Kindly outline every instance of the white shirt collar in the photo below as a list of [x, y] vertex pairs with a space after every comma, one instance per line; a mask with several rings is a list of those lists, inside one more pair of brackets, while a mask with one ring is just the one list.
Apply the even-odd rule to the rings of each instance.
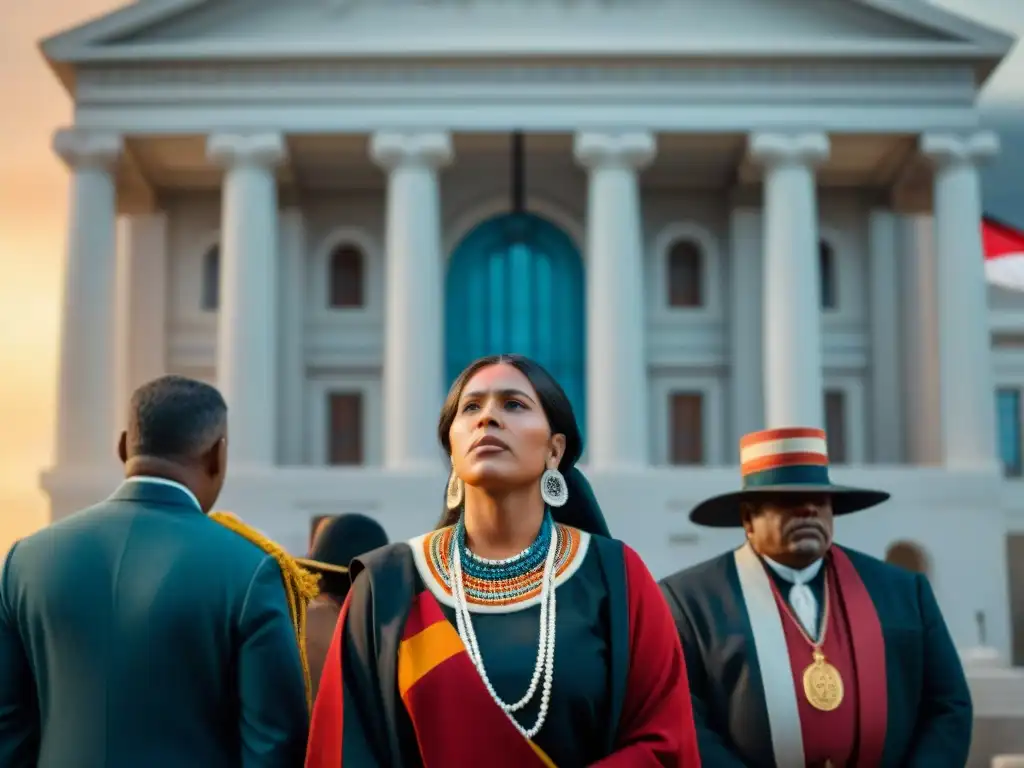
[[198, 509], [202, 512], [202, 508], [197, 498], [192, 491], [182, 484], [175, 481], [157, 477], [136, 475], [125, 479], [125, 482], [134, 482], [147, 483], [166, 486], [175, 488], [185, 493]]
[[824, 559], [820, 558], [803, 569], [795, 569], [776, 562], [767, 557], [763, 557], [764, 562], [777, 574], [786, 581], [795, 584], [807, 584], [817, 576], [823, 564]]

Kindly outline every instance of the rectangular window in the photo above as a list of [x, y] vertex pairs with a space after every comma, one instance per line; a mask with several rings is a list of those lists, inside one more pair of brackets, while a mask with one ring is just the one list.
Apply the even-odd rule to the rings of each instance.
[[327, 449], [328, 463], [332, 465], [361, 465], [364, 461], [363, 430], [363, 396], [357, 393], [328, 393], [328, 444]]
[[674, 465], [699, 465], [705, 463], [704, 438], [704, 395], [699, 392], [675, 392], [669, 395], [670, 436], [669, 455], [670, 463]]
[[824, 397], [825, 427], [829, 460], [830, 464], [844, 464], [848, 462], [848, 443], [846, 409], [846, 393], [841, 390], [827, 390]]
[[1006, 388], [999, 388], [997, 392], [997, 422], [999, 454], [1002, 462], [1005, 475], [1011, 477], [1020, 477], [1022, 473], [1021, 395], [1020, 389]]
[[703, 306], [702, 286], [703, 276], [703, 257], [699, 246], [694, 242], [686, 240], [675, 243], [668, 253], [668, 306], [679, 308], [697, 308]]

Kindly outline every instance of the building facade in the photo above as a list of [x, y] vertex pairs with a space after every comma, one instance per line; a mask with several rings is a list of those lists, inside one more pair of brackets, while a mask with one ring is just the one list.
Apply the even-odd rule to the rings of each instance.
[[826, 426], [835, 480], [890, 490], [892, 502], [837, 523], [842, 542], [928, 572], [957, 643], [1012, 653], [1007, 536], [1024, 528], [1020, 475], [1024, 302], [1008, 294], [986, 298], [979, 229], [981, 167], [999, 156], [999, 137], [982, 127], [975, 98], [1013, 41], [917, 0], [828, 0], [807, 8], [784, 0], [721, 0], [699, 12], [684, 2], [491, 2], [146, 0], [45, 41], [43, 51], [75, 99], [74, 123], [53, 140], [72, 177], [55, 465], [42, 477], [56, 519], [107, 494], [117, 475], [113, 448], [131, 388], [162, 373], [180, 373], [218, 384], [230, 404], [231, 472], [222, 503], [299, 551], [316, 516], [358, 511], [377, 516], [395, 539], [414, 535], [436, 522], [448, 469], [435, 437], [439, 405], [455, 373], [478, 354], [522, 351], [549, 366], [569, 392], [588, 440], [584, 465], [617, 533], [638, 549], [658, 577], [737, 544], [736, 533], [694, 529], [685, 514], [699, 499], [738, 485], [738, 437], [751, 430], [800, 424]]

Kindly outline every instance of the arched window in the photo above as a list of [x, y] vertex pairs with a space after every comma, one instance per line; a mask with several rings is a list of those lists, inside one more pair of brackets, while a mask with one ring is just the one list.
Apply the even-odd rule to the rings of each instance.
[[927, 555], [921, 546], [909, 541], [896, 541], [886, 549], [885, 560], [886, 562], [903, 568], [910, 571], [927, 575], [929, 570]]
[[703, 276], [704, 270], [703, 253], [699, 244], [693, 240], [685, 239], [674, 242], [667, 252], [667, 275], [668, 305], [673, 308], [698, 308], [704, 306]]
[[208, 249], [203, 256], [202, 271], [201, 308], [205, 311], [216, 311], [219, 306], [220, 262], [220, 246], [216, 244]]
[[822, 309], [836, 309], [838, 302], [835, 251], [830, 244], [823, 240], [819, 244], [819, 263], [820, 297]]
[[353, 308], [363, 307], [365, 303], [364, 290], [365, 259], [362, 251], [356, 246], [349, 244], [343, 244], [336, 247], [331, 253], [329, 261], [329, 305], [332, 309]]

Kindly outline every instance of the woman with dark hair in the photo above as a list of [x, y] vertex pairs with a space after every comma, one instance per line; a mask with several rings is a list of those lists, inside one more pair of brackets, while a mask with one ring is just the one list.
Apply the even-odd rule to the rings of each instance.
[[683, 654], [673, 620], [655, 582], [636, 553], [611, 537], [588, 483], [575, 465], [584, 448], [570, 403], [558, 383], [537, 363], [517, 355], [502, 355], [474, 361], [454, 382], [441, 412], [438, 437], [453, 463], [440, 527], [407, 543], [390, 545], [352, 563], [353, 586], [338, 623], [315, 704], [306, 767], [380, 766], [440, 768], [485, 765], [495, 768], [689, 766], [700, 765]]

